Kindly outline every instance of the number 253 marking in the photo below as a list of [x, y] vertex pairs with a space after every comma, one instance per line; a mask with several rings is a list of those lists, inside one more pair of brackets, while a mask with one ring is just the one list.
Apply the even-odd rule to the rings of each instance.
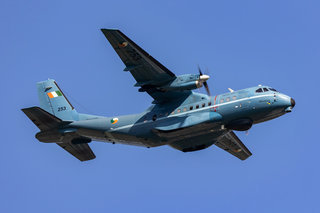
[[67, 109], [64, 105], [63, 107], [58, 107], [58, 111], [63, 111]]

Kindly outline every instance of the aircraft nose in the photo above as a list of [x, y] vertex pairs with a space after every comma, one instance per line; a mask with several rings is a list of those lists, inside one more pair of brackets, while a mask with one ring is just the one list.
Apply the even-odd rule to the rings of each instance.
[[291, 100], [290, 100], [292, 108], [295, 106], [295, 101], [292, 97]]

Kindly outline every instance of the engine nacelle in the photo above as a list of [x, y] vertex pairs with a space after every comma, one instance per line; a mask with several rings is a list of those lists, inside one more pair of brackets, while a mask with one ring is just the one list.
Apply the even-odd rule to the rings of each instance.
[[156, 89], [157, 90], [165, 92], [166, 91], [192, 90], [195, 89], [202, 87], [206, 81], [210, 78], [208, 75], [198, 74], [188, 74], [184, 75], [181, 75], [177, 77], [173, 80], [169, 82], [166, 82], [162, 84], [158, 85], [153, 85], [152, 82], [148, 83], [142, 84], [137, 83], [135, 86], [140, 86], [139, 90], [137, 91], [142, 92], [143, 92]]
[[191, 90], [199, 88], [202, 86], [202, 85], [203, 84], [198, 81], [191, 81], [193, 82], [189, 82], [177, 84], [171, 85], [168, 87], [163, 87], [161, 88], [168, 91], [173, 90]]
[[175, 90], [191, 90], [199, 88], [203, 86], [203, 82], [207, 81], [209, 78], [210, 77], [206, 75], [192, 74], [186, 74], [188, 75], [183, 75], [179, 76], [173, 81], [166, 85], [161, 87], [160, 89], [168, 91]]

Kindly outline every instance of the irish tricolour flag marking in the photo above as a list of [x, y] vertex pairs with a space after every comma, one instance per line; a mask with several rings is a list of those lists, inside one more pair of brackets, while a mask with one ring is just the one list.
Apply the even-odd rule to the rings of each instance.
[[51, 92], [47, 93], [47, 94], [50, 98], [54, 98], [60, 96], [62, 96], [62, 93], [59, 91], [55, 91]]
[[111, 120], [111, 124], [113, 124], [117, 123], [119, 119], [118, 118], [114, 118], [112, 119]]

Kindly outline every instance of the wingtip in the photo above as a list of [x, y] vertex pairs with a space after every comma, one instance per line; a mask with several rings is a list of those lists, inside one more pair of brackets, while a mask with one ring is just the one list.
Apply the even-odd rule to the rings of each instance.
[[118, 31], [118, 29], [111, 29], [101, 28], [100, 30], [103, 32], [114, 31]]

